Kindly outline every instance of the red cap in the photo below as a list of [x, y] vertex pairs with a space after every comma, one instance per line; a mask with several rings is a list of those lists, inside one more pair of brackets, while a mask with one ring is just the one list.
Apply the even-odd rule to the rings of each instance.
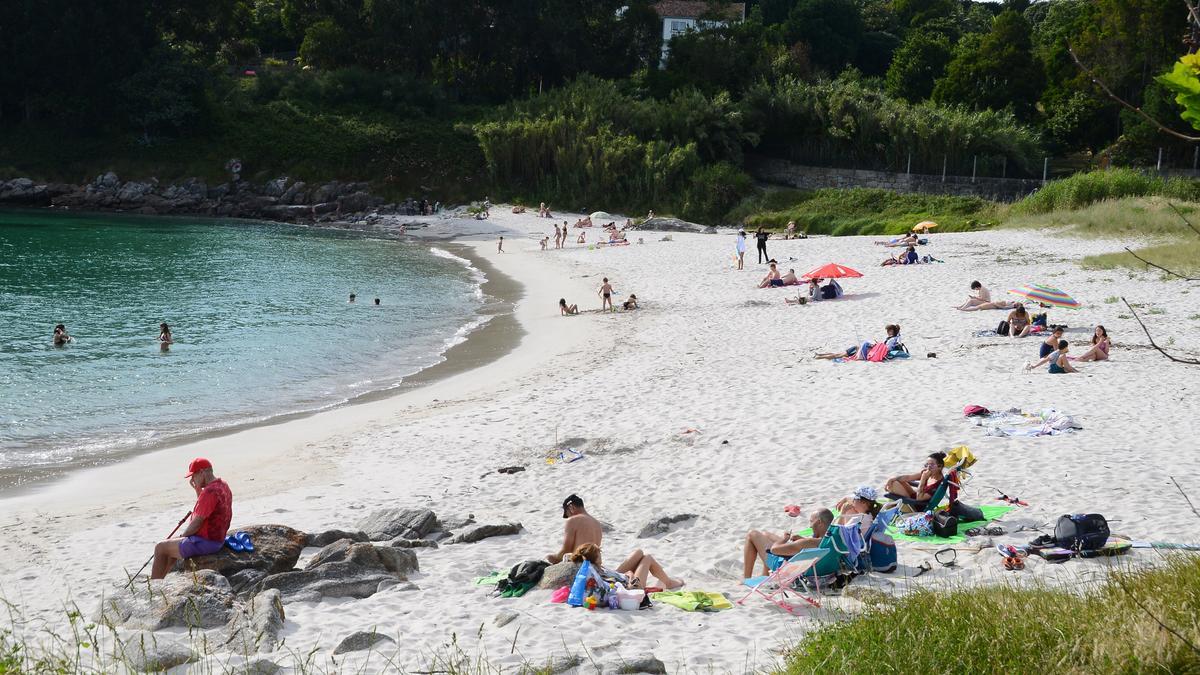
[[204, 458], [195, 458], [190, 463], [188, 469], [188, 473], [184, 476], [189, 478], [194, 474], [201, 471], [213, 469], [210, 461]]

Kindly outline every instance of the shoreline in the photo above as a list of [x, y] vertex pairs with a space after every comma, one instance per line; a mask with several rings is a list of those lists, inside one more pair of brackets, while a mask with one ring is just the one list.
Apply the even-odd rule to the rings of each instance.
[[[480, 307], [474, 314], [475, 320], [484, 319], [483, 323], [468, 331], [463, 340], [439, 353], [438, 360], [402, 378], [392, 385], [359, 393], [341, 401], [326, 403], [314, 408], [266, 414], [256, 419], [237, 421], [212, 429], [179, 433], [157, 442], [138, 443], [100, 455], [83, 457], [61, 464], [0, 469], [0, 501], [20, 496], [65, 478], [76, 472], [112, 465], [146, 454], [218, 439], [256, 428], [275, 426], [348, 407], [387, 399], [472, 369], [481, 367], [510, 353], [520, 341], [523, 331], [513, 316], [514, 307], [524, 293], [521, 284], [498, 270], [469, 246], [452, 241], [435, 241], [413, 236], [413, 245], [436, 245], [466, 260], [485, 276], [480, 291], [492, 301]], [[271, 221], [247, 221], [269, 223], [276, 226], [321, 229], [344, 229], [326, 224], [300, 224]], [[139, 216], [147, 218], [199, 218], [199, 216]]]

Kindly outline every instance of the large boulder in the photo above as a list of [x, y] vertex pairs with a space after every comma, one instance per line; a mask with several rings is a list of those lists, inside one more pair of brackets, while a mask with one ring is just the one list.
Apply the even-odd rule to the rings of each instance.
[[646, 220], [631, 229], [673, 232], [684, 232], [710, 234], [716, 234], [716, 228], [696, 223], [689, 222], [674, 218], [657, 217]]
[[272, 574], [283, 572], [294, 568], [307, 541], [307, 534], [283, 525], [268, 524], [242, 527], [230, 532], [244, 531], [249, 535], [255, 548], [254, 552], [235, 552], [227, 547], [212, 555], [189, 558], [177, 565], [176, 569], [200, 570], [204, 569], [213, 570], [227, 576], [246, 569], [257, 569]]
[[161, 672], [197, 660], [197, 655], [190, 647], [176, 640], [158, 636], [151, 632], [137, 632], [128, 635], [119, 640], [117, 647], [120, 661], [137, 672]]
[[114, 626], [154, 631], [172, 627], [201, 628], [214, 628], [228, 623], [234, 612], [234, 592], [226, 578], [210, 570], [202, 570], [191, 574], [173, 574], [162, 580], [136, 581], [130, 586], [122, 587], [102, 601], [96, 616], [98, 622]]
[[435, 513], [428, 509], [410, 509], [388, 508], [374, 511], [359, 522], [356, 528], [366, 533], [372, 541], [381, 541], [394, 539], [399, 537], [407, 539], [420, 539], [441, 528]]
[[444, 542], [447, 544], [474, 543], [490, 537], [513, 535], [518, 534], [522, 529], [522, 525], [518, 523], [505, 523], [492, 525], [475, 525], [468, 529], [453, 536]]
[[665, 516], [657, 519], [645, 525], [638, 533], [638, 538], [647, 538], [667, 533], [673, 529], [678, 525], [684, 523], [688, 523], [698, 518], [697, 514], [676, 514], [678, 515]]
[[243, 607], [238, 610], [228, 625], [228, 633], [224, 647], [240, 654], [266, 653], [275, 651], [280, 641], [279, 635], [285, 623], [285, 614], [280, 592], [275, 589], [270, 589], [256, 595]]
[[265, 195], [278, 198], [282, 197], [286, 193], [290, 179], [287, 177], [282, 177], [265, 182], [263, 191]]
[[370, 649], [381, 642], [394, 644], [395, 640], [389, 636], [373, 631], [357, 631], [343, 639], [333, 650], [334, 655]]
[[309, 533], [307, 541], [307, 546], [312, 547], [324, 547], [343, 539], [349, 539], [356, 542], [365, 542], [370, 540], [365, 532], [359, 531], [349, 531], [338, 529], [331, 529], [316, 533]]
[[284, 204], [295, 205], [303, 205], [308, 203], [307, 184], [302, 181], [297, 181], [287, 188], [287, 189], [280, 198], [280, 202]]
[[535, 588], [546, 590], [556, 590], [565, 586], [570, 586], [578, 572], [581, 564], [567, 561], [548, 566], [544, 571], [541, 579]]
[[303, 569], [268, 576], [260, 583], [263, 589], [277, 589], [286, 601], [318, 601], [324, 597], [342, 597], [365, 598], [407, 579], [407, 574], [418, 570], [417, 556], [412, 550], [369, 544], [344, 539], [323, 548]]
[[129, 181], [122, 186], [117, 192], [116, 197], [123, 205], [140, 204], [153, 189], [154, 185], [148, 182]]

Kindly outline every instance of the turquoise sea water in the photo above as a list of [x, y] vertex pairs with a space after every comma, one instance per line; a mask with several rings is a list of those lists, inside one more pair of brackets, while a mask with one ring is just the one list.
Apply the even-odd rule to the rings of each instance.
[[[241, 222], [0, 211], [0, 469], [57, 466], [233, 425], [335, 405], [365, 392], [393, 387], [405, 376], [441, 360], [440, 354], [482, 322], [482, 275], [463, 259], [425, 244], [369, 237], [358, 233]], [[164, 354], [156, 342], [160, 322], [170, 323], [176, 344]], [[52, 345], [53, 326], [63, 322], [74, 341], [58, 349]], [[350, 292], [358, 293], [358, 303], [346, 303]]]

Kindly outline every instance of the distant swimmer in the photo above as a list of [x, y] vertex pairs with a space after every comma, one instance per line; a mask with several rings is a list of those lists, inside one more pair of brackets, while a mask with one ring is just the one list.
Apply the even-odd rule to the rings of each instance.
[[164, 352], [169, 351], [170, 344], [173, 344], [173, 340], [171, 331], [167, 323], [160, 323], [160, 334], [158, 337], [158, 341], [160, 346], [160, 350]]
[[350, 293], [348, 303], [355, 303], [356, 299], [356, 294], [352, 293]]
[[74, 340], [67, 332], [65, 325], [60, 323], [55, 326], [53, 337], [53, 344], [57, 347], [61, 347]]
[[379, 298], [375, 298], [374, 301], [374, 305], [378, 306], [382, 303], [381, 302]]

